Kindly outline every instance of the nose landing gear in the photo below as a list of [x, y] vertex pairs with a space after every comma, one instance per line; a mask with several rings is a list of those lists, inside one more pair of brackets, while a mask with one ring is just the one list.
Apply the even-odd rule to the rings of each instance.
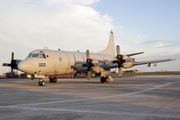
[[39, 86], [44, 86], [45, 84], [45, 83], [42, 79], [38, 79], [40, 80], [38, 83]]

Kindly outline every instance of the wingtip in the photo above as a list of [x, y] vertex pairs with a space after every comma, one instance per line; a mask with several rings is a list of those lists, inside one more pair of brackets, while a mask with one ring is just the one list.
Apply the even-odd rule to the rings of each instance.
[[169, 59], [172, 61], [176, 60], [178, 59]]

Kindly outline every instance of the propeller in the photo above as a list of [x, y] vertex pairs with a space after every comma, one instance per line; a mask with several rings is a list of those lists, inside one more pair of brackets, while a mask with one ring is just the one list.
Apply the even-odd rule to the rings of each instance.
[[86, 57], [87, 61], [86, 59], [86, 64], [83, 64], [83, 67], [87, 67], [88, 69], [87, 75], [87, 79], [90, 80], [90, 75], [91, 67], [95, 67], [94, 66], [93, 62], [92, 64], [93, 60], [91, 59], [90, 58], [89, 50], [87, 50], [86, 53]]
[[122, 55], [120, 55], [120, 48], [118, 44], [116, 47], [117, 56], [117, 60], [113, 61], [113, 63], [117, 63], [118, 65], [118, 75], [120, 79], [122, 76], [122, 67], [121, 69], [122, 64], [126, 61], [124, 60]]
[[13, 76], [13, 69], [19, 69], [17, 67], [18, 63], [22, 60], [14, 60], [14, 52], [12, 52], [11, 57], [11, 63], [3, 63], [2, 67], [3, 66], [7, 66], [11, 67], [11, 79]]

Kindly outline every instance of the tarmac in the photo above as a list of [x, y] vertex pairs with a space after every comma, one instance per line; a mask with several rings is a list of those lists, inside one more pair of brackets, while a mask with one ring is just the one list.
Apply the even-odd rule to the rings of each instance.
[[93, 78], [89, 81], [85, 78], [63, 79], [65, 78], [58, 79], [58, 83], [48, 83], [48, 80], [45, 80], [46, 84], [45, 86], [38, 86], [38, 80], [22, 79], [0, 79], [0, 120], [180, 120], [180, 75], [145, 75], [143, 76], [130, 77], [118, 78], [114, 78], [114, 82], [104, 83], [100, 83], [99, 78]]

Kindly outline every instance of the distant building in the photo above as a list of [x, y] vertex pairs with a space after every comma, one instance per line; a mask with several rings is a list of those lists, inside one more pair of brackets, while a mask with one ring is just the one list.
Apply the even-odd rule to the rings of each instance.
[[[1, 77], [2, 78], [11, 78], [11, 73], [3, 73]], [[19, 77], [18, 73], [13, 72], [15, 73], [13, 73], [13, 78], [19, 78]]]

